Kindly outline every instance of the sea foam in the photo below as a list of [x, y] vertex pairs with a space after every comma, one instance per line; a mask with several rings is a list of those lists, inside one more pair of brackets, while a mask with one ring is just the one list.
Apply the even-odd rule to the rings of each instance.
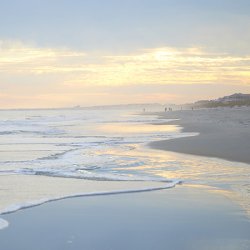
[[[145, 192], [154, 191], [172, 188], [176, 186], [176, 185], [180, 183], [180, 181], [173, 181], [173, 182], [162, 185], [164, 186], [158, 187], [149, 187], [137, 189], [127, 189], [121, 190], [107, 191], [95, 192], [77, 193], [69, 195], [59, 196], [51, 198], [45, 198], [34, 201], [30, 201], [17, 204], [13, 204], [0, 211], [0, 215], [3, 215], [13, 213], [19, 210], [35, 207], [49, 202], [62, 200], [64, 199], [82, 197], [99, 196], [108, 195], [125, 194], [134, 193]], [[5, 220], [0, 218], [0, 230], [5, 228], [9, 225], [8, 221]]]

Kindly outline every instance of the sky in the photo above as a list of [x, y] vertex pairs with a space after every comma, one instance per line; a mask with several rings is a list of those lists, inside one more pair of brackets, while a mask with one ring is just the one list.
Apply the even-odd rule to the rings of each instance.
[[239, 92], [250, 94], [250, 0], [244, 0], [91, 0], [0, 0], [0, 108], [30, 108], [65, 107], [78, 105], [85, 106], [134, 103], [185, 103], [205, 99], [211, 99]]

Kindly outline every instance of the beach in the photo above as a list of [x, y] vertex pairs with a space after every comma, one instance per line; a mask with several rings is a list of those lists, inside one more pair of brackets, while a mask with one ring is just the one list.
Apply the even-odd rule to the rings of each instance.
[[29, 0], [1, 1], [0, 62], [0, 250], [250, 250], [250, 14], [250, 0], [124, 0], [77, 0], [73, 1]]
[[[250, 228], [249, 165], [245, 148], [249, 121], [247, 110], [243, 109], [177, 111], [162, 113], [149, 113], [138, 115], [121, 112], [98, 113], [75, 111], [33, 111], [28, 114], [18, 110], [18, 120], [4, 119], [1, 124], [2, 128], [1, 155], [0, 190], [0, 243], [4, 250], [34, 249], [39, 250], [85, 249], [89, 250], [130, 249], [138, 249], [159, 250], [163, 249], [212, 250], [231, 249], [244, 250], [249, 249], [250, 241], [249, 232]], [[235, 141], [234, 147], [228, 148], [228, 140]], [[13, 113], [9, 112], [4, 116], [13, 117]], [[176, 145], [176, 151], [167, 146]], [[11, 240], [15, 235], [19, 235], [15, 241]], [[230, 151], [236, 151], [235, 155], [231, 155]], [[237, 160], [243, 155], [242, 161]], [[225, 144], [227, 148], [220, 148]], [[191, 151], [184, 151], [185, 147]]]
[[250, 125], [250, 109], [246, 107], [244, 108], [225, 108], [211, 109], [189, 110], [181, 110], [172, 112], [158, 113], [158, 115], [167, 119], [177, 119], [167, 123], [170, 124], [175, 124], [183, 127], [183, 132], [198, 132], [199, 136], [192, 137], [180, 138], [176, 140], [170, 140], [160, 141], [149, 143], [153, 148], [188, 154], [191, 154], [225, 159], [230, 161], [241, 162], [250, 164], [250, 158], [249, 147], [250, 135], [249, 131]]
[[[233, 108], [220, 108], [208, 109], [186, 110], [179, 110], [171, 112], [152, 113], [161, 117], [167, 119], [166, 123], [158, 123], [158, 125], [167, 124], [180, 126], [183, 133], [197, 132], [196, 136], [191, 136], [179, 138], [172, 140], [171, 138], [167, 140], [157, 141], [149, 143], [150, 148], [165, 151], [167, 155], [171, 152], [177, 153], [176, 157], [179, 158], [184, 154], [196, 157], [201, 155], [204, 161], [212, 161], [204, 168], [199, 164], [200, 172], [203, 172], [206, 177], [211, 175], [214, 182], [208, 185], [220, 187], [229, 198], [240, 205], [245, 210], [249, 218], [250, 212], [250, 194], [249, 190], [250, 186], [249, 181], [250, 175], [250, 171], [249, 167], [250, 161], [249, 147], [250, 135], [249, 131], [250, 125], [249, 107], [235, 107]], [[193, 170], [189, 167], [187, 173]], [[236, 180], [236, 176], [240, 177]]]
[[[177, 250], [181, 249], [196, 250], [215, 250], [223, 249], [228, 250], [249, 249], [250, 240], [249, 236], [250, 224], [236, 205], [221, 195], [209, 192], [209, 188], [202, 188], [183, 186], [178, 186], [177, 188], [159, 191], [139, 193], [77, 198], [58, 201], [34, 208], [21, 211], [4, 216], [10, 222], [10, 226], [0, 233], [1, 247], [6, 250], [33, 249], [42, 250], [63, 249], [90, 249], [103, 250], [118, 249], [125, 250], [130, 249], [134, 250], [143, 249], [151, 250], [155, 249], [162, 250], [166, 249]], [[14, 235], [19, 236], [12, 240]]]

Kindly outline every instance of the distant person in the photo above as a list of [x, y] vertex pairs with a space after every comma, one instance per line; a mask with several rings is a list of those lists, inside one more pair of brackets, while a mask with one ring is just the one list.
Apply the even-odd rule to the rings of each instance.
[[143, 108], [143, 112], [147, 111], [145, 110], [147, 109]]
[[165, 113], [167, 111], [167, 107], [165, 107]]

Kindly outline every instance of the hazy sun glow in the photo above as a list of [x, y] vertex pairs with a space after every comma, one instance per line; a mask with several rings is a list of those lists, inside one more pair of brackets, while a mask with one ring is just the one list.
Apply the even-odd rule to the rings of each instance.
[[[100, 92], [98, 87], [134, 86], [147, 85], [204, 84], [230, 84], [242, 86], [250, 84], [250, 56], [235, 56], [227, 54], [210, 53], [202, 48], [176, 48], [166, 47], [140, 50], [125, 54], [99, 53], [80, 51], [63, 48], [45, 48], [26, 45], [20, 42], [15, 42], [1, 41], [0, 46], [0, 81], [8, 91], [1, 93], [0, 95], [3, 100], [14, 100], [29, 105], [29, 99], [32, 103], [34, 89], [43, 89], [36, 97], [36, 102], [40, 105], [46, 100], [57, 105], [71, 105], [72, 101], [93, 98], [97, 100], [101, 97], [104, 101], [110, 99], [111, 94], [105, 91]], [[150, 93], [150, 96], [144, 95], [144, 100], [150, 102], [162, 101], [169, 95], [166, 93]], [[122, 101], [123, 97], [118, 94], [115, 98], [122, 103], [127, 101]], [[142, 98], [134, 96], [134, 100], [143, 100]], [[131, 101], [128, 97], [127, 102]], [[28, 92], [28, 96], [24, 94]], [[140, 93], [133, 93], [137, 95]]]
[[65, 85], [121, 85], [153, 83], [162, 84], [177, 84], [210, 83], [223, 83], [250, 84], [250, 56], [240, 57], [221, 54], [210, 54], [203, 49], [197, 48], [180, 49], [167, 47], [143, 50], [127, 55], [107, 55], [107, 53], [100, 54], [98, 57], [81, 51], [75, 51], [64, 49], [55, 49], [28, 47], [20, 43], [7, 43], [2, 42], [0, 52], [0, 70], [2, 74], [9, 75], [25, 75], [35, 78], [42, 75], [47, 77], [54, 76], [54, 81], [58, 81]]

